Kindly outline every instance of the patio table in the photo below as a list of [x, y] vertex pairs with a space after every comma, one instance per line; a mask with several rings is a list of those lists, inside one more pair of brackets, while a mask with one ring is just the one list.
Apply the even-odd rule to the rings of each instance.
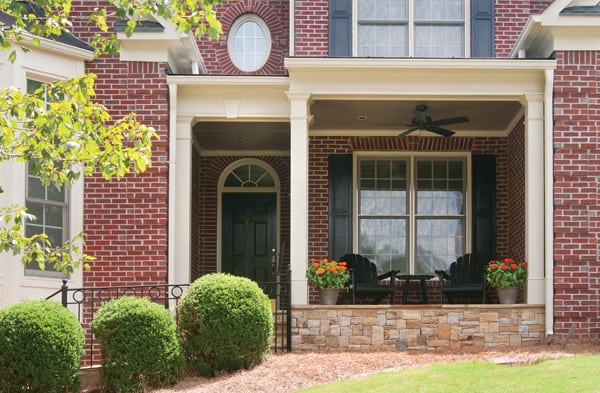
[[[397, 275], [396, 279], [405, 281], [404, 283], [402, 301], [403, 304], [429, 304], [428, 291], [426, 282], [434, 277], [433, 275], [422, 274], [418, 275], [405, 274], [401, 275]], [[421, 289], [421, 300], [408, 300], [410, 280], [419, 280]]]

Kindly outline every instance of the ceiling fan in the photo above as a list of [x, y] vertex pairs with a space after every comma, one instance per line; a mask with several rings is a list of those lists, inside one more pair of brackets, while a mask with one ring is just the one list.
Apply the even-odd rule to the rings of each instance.
[[462, 123], [468, 122], [469, 120], [466, 116], [462, 116], [437, 120], [433, 121], [431, 117], [425, 113], [429, 107], [424, 104], [418, 104], [413, 112], [412, 124], [409, 124], [410, 128], [404, 131], [397, 136], [401, 137], [406, 136], [417, 130], [424, 130], [432, 132], [442, 136], [447, 137], [454, 135], [456, 132], [440, 127], [446, 125]]

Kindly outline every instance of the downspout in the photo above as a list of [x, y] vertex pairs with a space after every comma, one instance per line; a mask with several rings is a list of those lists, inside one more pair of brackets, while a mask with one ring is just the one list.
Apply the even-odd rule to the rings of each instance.
[[176, 181], [176, 167], [175, 163], [176, 159], [177, 114], [177, 84], [169, 84], [169, 162], [168, 166], [169, 170], [168, 181], [169, 185], [168, 190], [168, 284], [178, 284], [174, 282], [175, 278], [175, 231], [176, 225], [175, 218], [176, 216], [175, 211], [176, 201], [175, 197]]
[[554, 309], [554, 274], [553, 239], [554, 224], [553, 215], [553, 126], [553, 91], [554, 69], [546, 69], [545, 74], [544, 111], [544, 176], [545, 191], [544, 189], [545, 221], [545, 273], [546, 279], [545, 284], [545, 317], [546, 335], [549, 336], [553, 335]]

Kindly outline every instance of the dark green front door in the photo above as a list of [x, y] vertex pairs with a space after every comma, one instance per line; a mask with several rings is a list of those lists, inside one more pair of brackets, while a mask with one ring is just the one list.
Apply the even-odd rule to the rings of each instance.
[[246, 277], [258, 282], [265, 282], [274, 281], [272, 261], [273, 255], [273, 250], [276, 246], [276, 193], [222, 193], [222, 271], [236, 275]]

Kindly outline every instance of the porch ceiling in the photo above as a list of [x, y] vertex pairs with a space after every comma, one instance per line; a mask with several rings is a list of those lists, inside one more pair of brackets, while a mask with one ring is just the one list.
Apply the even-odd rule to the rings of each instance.
[[[438, 101], [358, 100], [346, 100], [318, 99], [313, 101], [310, 110], [312, 121], [310, 125], [310, 133], [314, 135], [323, 134], [340, 134], [373, 136], [377, 135], [396, 136], [411, 123], [414, 108], [420, 104], [427, 104], [428, 108], [426, 113], [434, 120], [463, 116], [468, 118], [469, 122], [445, 127], [456, 132], [456, 136], [506, 136], [522, 115], [522, 105], [515, 101]], [[290, 151], [289, 122], [208, 121], [197, 123], [194, 127], [194, 138], [203, 151]], [[435, 135], [426, 131], [414, 131], [413, 136], [424, 136]]]
[[[428, 109], [424, 112], [434, 120], [465, 116], [470, 120], [466, 123], [457, 124], [443, 127], [455, 131], [457, 136], [506, 136], [522, 115], [522, 105], [516, 101], [436, 101], [424, 100], [420, 101], [408, 100], [404, 101], [392, 100], [316, 100], [311, 107], [313, 122], [310, 128], [312, 132], [345, 132], [350, 134], [371, 135], [396, 135], [409, 128], [413, 117], [413, 111], [417, 105], [426, 104]], [[410, 135], [417, 136], [435, 135], [425, 131], [416, 131]]]

